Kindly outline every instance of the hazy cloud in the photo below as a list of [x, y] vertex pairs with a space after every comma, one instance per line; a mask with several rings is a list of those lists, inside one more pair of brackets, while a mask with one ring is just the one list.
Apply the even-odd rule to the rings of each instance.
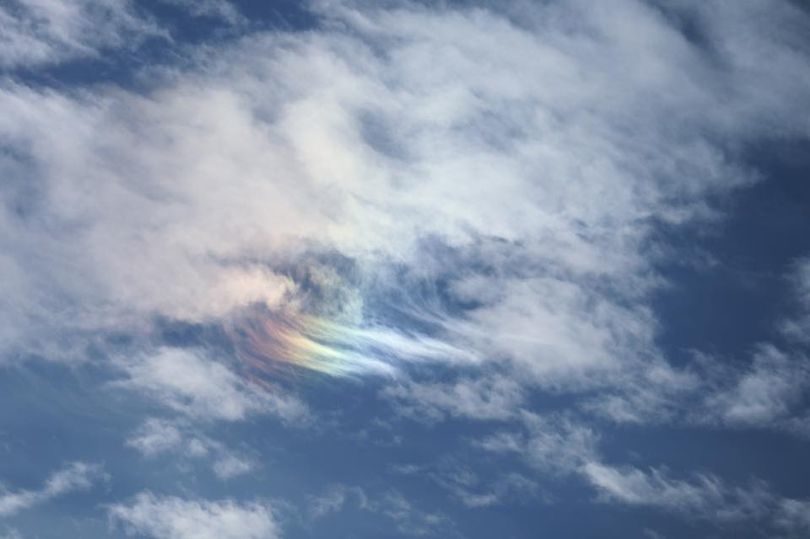
[[128, 0], [73, 0], [62, 2], [47, 0], [11, 0], [0, 7], [0, 68], [33, 67], [39, 64], [51, 64], [82, 57], [94, 57], [104, 50], [134, 46], [146, 38], [161, 35], [162, 31], [152, 22], [137, 11], [134, 4]]
[[[161, 403], [190, 417], [201, 419], [240, 420], [257, 413], [272, 413], [287, 421], [299, 421], [306, 417], [307, 408], [294, 397], [285, 395], [279, 391], [267, 392], [260, 386], [255, 386], [239, 377], [226, 366], [210, 358], [201, 350], [162, 348], [153, 354], [120, 361], [120, 365], [128, 377], [116, 384], [139, 391]], [[159, 443], [154, 437], [149, 436], [140, 443], [144, 448]], [[173, 433], [170, 428], [164, 433], [171, 438]]]

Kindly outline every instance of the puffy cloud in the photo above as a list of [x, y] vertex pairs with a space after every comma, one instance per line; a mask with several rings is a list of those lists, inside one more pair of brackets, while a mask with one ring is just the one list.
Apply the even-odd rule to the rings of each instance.
[[144, 492], [137, 495], [130, 503], [112, 505], [107, 509], [112, 521], [122, 524], [128, 534], [136, 534], [161, 539], [274, 539], [282, 536], [280, 528], [273, 515], [271, 508], [265, 504], [257, 503], [239, 503], [229, 500], [220, 501], [190, 500], [175, 497], [157, 496], [149, 492]]
[[102, 469], [99, 465], [80, 462], [74, 462], [55, 472], [49, 477], [41, 488], [36, 490], [29, 490], [9, 491], [4, 489], [0, 490], [0, 516], [8, 516], [46, 502], [52, 499], [75, 491], [88, 489], [97, 481], [103, 477]]

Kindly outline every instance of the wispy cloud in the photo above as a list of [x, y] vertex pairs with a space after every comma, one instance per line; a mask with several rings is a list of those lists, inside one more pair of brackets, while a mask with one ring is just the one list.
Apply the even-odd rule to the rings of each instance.
[[393, 401], [398, 412], [413, 418], [426, 421], [436, 421], [448, 416], [484, 420], [504, 420], [517, 416], [524, 398], [524, 391], [522, 386], [512, 379], [494, 375], [485, 375], [477, 379], [461, 379], [455, 382], [449, 383], [418, 382], [407, 380], [387, 386], [382, 393], [384, 397]]
[[133, 46], [143, 39], [162, 35], [166, 37], [156, 24], [137, 11], [135, 4], [127, 0], [74, 0], [66, 2], [54, 2], [46, 0], [11, 0], [0, 7], [0, 25], [4, 29], [0, 33], [0, 68], [31, 67], [44, 64], [52, 64], [71, 59], [96, 56], [106, 50]]
[[770, 426], [790, 416], [801, 400], [804, 393], [810, 389], [810, 368], [805, 357], [791, 357], [772, 345], [763, 345], [754, 355], [750, 368], [734, 379], [731, 387], [711, 397], [707, 407], [729, 424]]
[[390, 490], [372, 495], [361, 487], [336, 484], [328, 487], [319, 495], [311, 497], [309, 503], [309, 512], [313, 519], [325, 518], [336, 513], [348, 510], [359, 510], [382, 515], [391, 521], [400, 534], [411, 536], [434, 536], [453, 537], [458, 536], [454, 523], [445, 515], [439, 511], [425, 509], [396, 490]]
[[65, 495], [71, 492], [89, 489], [95, 483], [104, 477], [101, 466], [99, 465], [80, 462], [74, 462], [55, 472], [49, 477], [41, 488], [34, 490], [22, 490], [14, 491], [0, 488], [0, 517], [13, 515], [19, 512], [47, 502], [51, 499]]
[[225, 365], [212, 359], [204, 351], [191, 349], [163, 348], [151, 353], [128, 359], [120, 359], [119, 365], [126, 374], [125, 378], [115, 383], [116, 386], [128, 388], [141, 392], [169, 408], [193, 418], [205, 420], [242, 420], [251, 414], [272, 413], [286, 421], [292, 422], [306, 420], [307, 407], [294, 397], [283, 394], [280, 390], [266, 392], [262, 386], [254, 385], [238, 376]]
[[806, 343], [810, 342], [810, 258], [804, 258], [797, 262], [791, 273], [790, 278], [794, 291], [794, 303], [795, 315], [786, 317], [781, 324], [783, 332], [789, 338], [802, 343]]
[[135, 449], [148, 459], [162, 455], [172, 455], [187, 459], [203, 459], [211, 464], [212, 471], [221, 479], [229, 479], [246, 473], [256, 468], [256, 462], [249, 456], [233, 449], [203, 434], [196, 433], [191, 427], [182, 423], [150, 418], [143, 423], [126, 441], [126, 445]]
[[747, 525], [755, 523], [790, 533], [800, 533], [805, 523], [798, 514], [805, 501], [789, 499], [776, 494], [766, 482], [753, 480], [745, 484], [734, 484], [709, 472], [693, 472], [684, 477], [678, 477], [665, 467], [642, 467], [609, 463], [600, 450], [597, 435], [591, 428], [562, 418], [527, 415], [524, 418], [525, 432], [504, 431], [479, 442], [479, 447], [487, 451], [518, 456], [546, 477], [578, 480], [591, 487], [598, 501], [642, 508], [651, 508], [719, 525], [726, 524]]

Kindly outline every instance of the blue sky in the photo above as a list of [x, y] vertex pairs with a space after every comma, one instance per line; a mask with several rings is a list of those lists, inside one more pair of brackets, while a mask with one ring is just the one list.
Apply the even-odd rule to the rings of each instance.
[[10, 0], [0, 10], [0, 539], [145, 537], [158, 539], [638, 537], [807, 537], [810, 533], [810, 234], [810, 11], [789, 0], [447, 1]]

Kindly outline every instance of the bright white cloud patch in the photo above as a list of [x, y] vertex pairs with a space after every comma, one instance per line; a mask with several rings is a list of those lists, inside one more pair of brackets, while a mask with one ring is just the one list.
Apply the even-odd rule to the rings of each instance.
[[119, 504], [111, 506], [108, 511], [111, 519], [122, 526], [128, 534], [144, 535], [156, 539], [273, 539], [281, 537], [281, 531], [269, 506], [258, 503], [241, 504], [230, 500], [220, 501], [190, 500], [174, 497], [160, 497], [148, 492], [138, 494], [129, 504]]

